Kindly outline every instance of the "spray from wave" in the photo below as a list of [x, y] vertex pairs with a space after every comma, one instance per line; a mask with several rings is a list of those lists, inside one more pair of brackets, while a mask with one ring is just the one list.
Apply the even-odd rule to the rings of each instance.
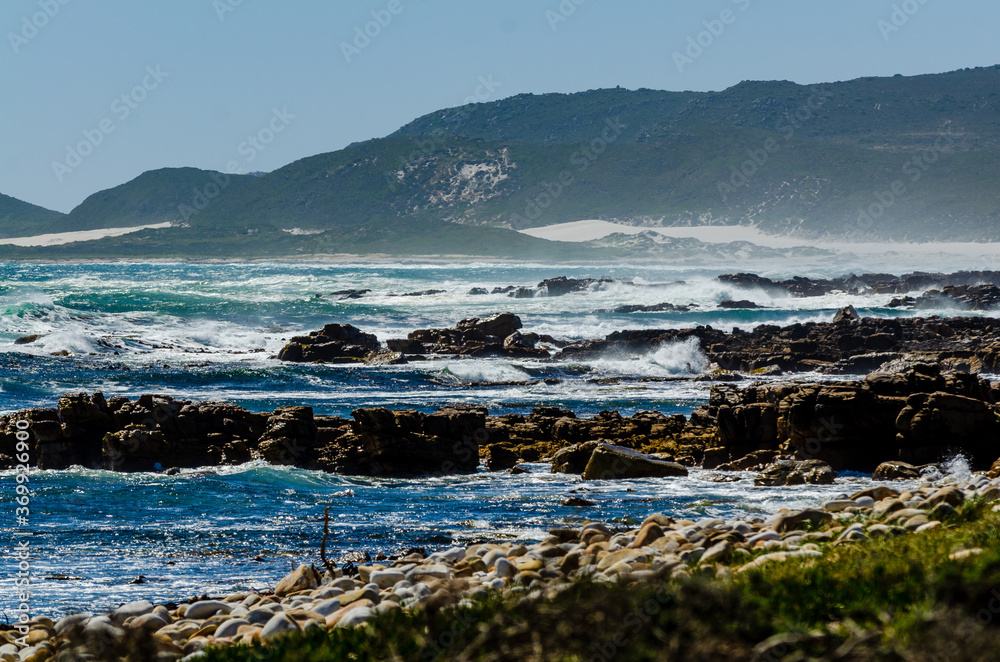
[[938, 465], [933, 465], [926, 468], [921, 471], [921, 477], [932, 482], [961, 483], [970, 481], [972, 477], [972, 472], [970, 463], [968, 459], [962, 455], [958, 454], [942, 462]]
[[686, 340], [666, 344], [650, 352], [636, 356], [627, 356], [619, 354], [607, 355], [591, 362], [591, 367], [597, 372], [610, 376], [647, 377], [659, 378], [692, 376], [703, 374], [708, 370], [710, 362], [701, 349], [699, 340], [693, 337]]
[[516, 366], [504, 362], [484, 360], [453, 361], [440, 370], [435, 371], [435, 376], [445, 382], [473, 384], [482, 383], [510, 383], [525, 382], [532, 379], [531, 375]]

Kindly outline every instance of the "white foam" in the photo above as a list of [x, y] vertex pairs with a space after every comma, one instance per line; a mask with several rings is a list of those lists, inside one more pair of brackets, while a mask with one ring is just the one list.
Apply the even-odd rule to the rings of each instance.
[[940, 464], [940, 468], [936, 466], [932, 466], [925, 468], [921, 473], [923, 479], [935, 482], [960, 483], [969, 482], [972, 478], [972, 472], [969, 460], [959, 453], [958, 455], [947, 459]]
[[498, 360], [460, 360], [450, 362], [440, 369], [436, 371], [445, 379], [468, 383], [494, 383], [531, 381], [531, 377], [528, 373], [514, 365]]
[[699, 340], [693, 337], [686, 340], [666, 344], [654, 351], [639, 355], [607, 354], [598, 359], [588, 362], [600, 374], [616, 376], [665, 377], [698, 375], [706, 372], [709, 366], [709, 361], [701, 349]]

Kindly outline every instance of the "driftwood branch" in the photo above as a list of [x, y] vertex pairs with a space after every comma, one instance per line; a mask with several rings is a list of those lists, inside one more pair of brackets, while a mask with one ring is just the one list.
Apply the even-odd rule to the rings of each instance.
[[327, 506], [324, 512], [324, 527], [323, 536], [321, 544], [320, 553], [322, 563], [331, 577], [335, 576], [336, 563], [333, 562], [327, 559], [326, 554], [326, 549], [329, 533], [329, 514], [330, 506]]

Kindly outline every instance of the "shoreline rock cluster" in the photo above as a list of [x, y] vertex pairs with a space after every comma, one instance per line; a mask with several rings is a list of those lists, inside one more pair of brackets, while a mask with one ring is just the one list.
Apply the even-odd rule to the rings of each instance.
[[851, 318], [845, 315], [841, 321], [825, 323], [798, 323], [782, 327], [775, 325], [761, 325], [748, 332], [736, 328], [728, 332], [707, 326], [672, 330], [630, 330], [615, 332], [600, 340], [588, 340], [571, 343], [559, 352], [559, 359], [582, 359], [617, 353], [632, 355], [653, 352], [665, 345], [697, 338], [706, 357], [722, 372], [741, 372], [755, 374], [777, 374], [803, 372], [816, 372], [824, 374], [864, 374], [903, 363], [935, 363], [951, 369], [969, 372], [1000, 372], [1000, 319], [972, 317], [940, 318]]
[[[1000, 373], [1000, 319], [978, 317], [931, 318], [861, 318], [851, 306], [838, 312], [833, 322], [807, 322], [783, 326], [761, 324], [748, 332], [735, 327], [729, 332], [708, 326], [682, 329], [653, 329], [616, 331], [602, 339], [567, 341], [523, 330], [521, 318], [509, 312], [462, 320], [449, 329], [422, 329], [411, 332], [406, 339], [388, 339], [384, 345], [374, 336], [347, 324], [330, 324], [305, 336], [294, 336], [279, 354], [279, 360], [298, 362], [393, 364], [436, 357], [501, 357], [561, 361], [623, 355], [645, 355], [667, 346], [696, 338], [717, 379], [734, 378], [733, 372], [760, 375], [808, 372], [863, 375], [876, 370], [897, 369], [907, 363], [935, 363], [953, 371]], [[739, 307], [752, 302], [731, 302]]]
[[[510, 592], [534, 601], [559, 593], [579, 581], [633, 584], [684, 581], [695, 575], [720, 579], [779, 563], [822, 559], [829, 545], [855, 544], [873, 538], [923, 534], [958, 519], [958, 508], [971, 497], [990, 503], [1000, 499], [1000, 478], [974, 477], [961, 483], [953, 478], [900, 491], [881, 485], [827, 501], [817, 508], [779, 511], [770, 517], [726, 520], [707, 517], [694, 521], [651, 513], [638, 528], [621, 529], [596, 522], [550, 529], [547, 538], [534, 544], [515, 541], [477, 543], [433, 552], [414, 549], [376, 563], [323, 570], [303, 563], [268, 591], [251, 591], [216, 597], [203, 596], [181, 604], [155, 605], [147, 601], [127, 603], [106, 614], [73, 614], [56, 621], [40, 616], [27, 623], [27, 632], [18, 633], [9, 626], [0, 626], [0, 657], [25, 661], [49, 659], [115, 659], [138, 650], [157, 660], [197, 660], [205, 648], [272, 642], [291, 633], [317, 629], [362, 627], [379, 613], [404, 610], [470, 607], [475, 600]], [[955, 550], [953, 558], [977, 554], [977, 549]]]
[[857, 382], [761, 382], [741, 388], [727, 383], [712, 385], [708, 401], [688, 416], [641, 410], [627, 417], [611, 410], [583, 419], [570, 410], [540, 406], [528, 414], [489, 415], [484, 407], [450, 406], [429, 414], [412, 410], [358, 409], [348, 418], [315, 415], [310, 407], [290, 406], [259, 414], [228, 403], [187, 401], [149, 393], [133, 401], [119, 396], [106, 400], [102, 394], [65, 394], [55, 407], [23, 410], [0, 418], [0, 468], [13, 468], [19, 420], [28, 421], [33, 461], [41, 469], [64, 469], [74, 465], [119, 471], [159, 471], [217, 465], [237, 465], [253, 460], [350, 475], [441, 475], [476, 471], [482, 459], [488, 471], [516, 470], [519, 462], [551, 461], [553, 471], [608, 478], [683, 475], [685, 467], [760, 471], [763, 484], [826, 483], [841, 470], [862, 471], [884, 477], [912, 477], [919, 469], [961, 452], [977, 470], [989, 469], [1000, 453], [994, 444], [1000, 433], [1000, 386], [970, 373], [943, 372], [939, 366], [918, 363], [900, 372], [873, 373]]
[[976, 310], [994, 309], [999, 301], [991, 294], [1000, 283], [1000, 271], [961, 271], [950, 274], [919, 272], [897, 276], [891, 274], [873, 273], [829, 279], [818, 279], [799, 277], [777, 281], [751, 273], [723, 274], [716, 279], [720, 282], [747, 289], [752, 288], [761, 289], [771, 294], [799, 297], [823, 296], [834, 293], [843, 292], [851, 294], [908, 294], [912, 292], [927, 292], [930, 296], [923, 302], [927, 305], [940, 305], [940, 298], [950, 299], [956, 304]]
[[383, 347], [376, 337], [348, 324], [330, 324], [305, 336], [292, 337], [277, 355], [278, 360], [293, 362], [350, 363], [365, 363], [371, 365], [401, 364], [414, 360], [423, 360], [428, 355], [442, 355], [472, 357], [496, 357], [549, 359], [552, 353], [548, 350], [566, 345], [550, 336], [520, 331], [522, 323], [519, 317], [509, 312], [495, 314], [482, 318], [470, 318], [459, 321], [455, 327], [444, 329], [420, 329], [409, 333], [407, 339], [388, 339]]

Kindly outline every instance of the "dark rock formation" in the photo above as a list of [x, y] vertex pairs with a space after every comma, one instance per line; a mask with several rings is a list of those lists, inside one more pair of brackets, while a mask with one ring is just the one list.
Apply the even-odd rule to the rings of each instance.
[[314, 416], [311, 407], [283, 407], [269, 413], [255, 413], [227, 403], [181, 401], [166, 396], [144, 395], [134, 401], [118, 396], [106, 403], [99, 392], [93, 395], [69, 394], [60, 399], [58, 408], [28, 409], [0, 418], [0, 469], [13, 465], [19, 420], [27, 420], [31, 463], [43, 469], [63, 469], [73, 465], [130, 472], [236, 464], [260, 458], [270, 463], [348, 473], [373, 474], [443, 474], [475, 470], [479, 462], [479, 445], [487, 440], [485, 409], [450, 407], [428, 415], [412, 411], [392, 412], [381, 409], [362, 409], [354, 412], [354, 422], [336, 417]]
[[534, 287], [519, 287], [497, 288], [493, 290], [493, 294], [506, 293], [513, 298], [526, 298], [562, 296], [573, 293], [586, 292], [600, 290], [612, 283], [621, 282], [612, 279], [602, 278], [598, 279], [588, 278], [579, 279], [562, 276], [543, 280]]
[[307, 336], [294, 336], [278, 355], [279, 360], [295, 362], [314, 362], [347, 363], [360, 361], [379, 350], [380, 346], [376, 337], [372, 334], [365, 333], [350, 324], [328, 324], [320, 330], [312, 332]]
[[345, 300], [358, 299], [371, 292], [371, 289], [348, 289], [346, 290], [341, 290], [322, 295], [316, 295], [316, 298], [319, 298], [335, 300]]
[[515, 468], [520, 460], [518, 454], [514, 451], [504, 446], [497, 444], [493, 444], [483, 448], [482, 453], [485, 457], [485, 468], [490, 472], [509, 470]]
[[495, 356], [549, 358], [549, 351], [535, 346], [538, 342], [548, 339], [535, 334], [518, 332], [523, 327], [520, 318], [512, 313], [498, 313], [487, 317], [461, 320], [454, 328], [416, 330], [408, 335], [407, 339], [392, 339], [386, 342], [390, 351], [406, 354], [448, 354], [481, 357]]
[[426, 290], [405, 293], [398, 295], [405, 297], [412, 297], [429, 296], [439, 294], [446, 292], [446, 290], [436, 289], [430, 289]]
[[429, 415], [411, 410], [396, 411], [380, 408], [355, 410], [352, 414], [354, 422], [351, 426], [351, 432], [337, 439], [333, 448], [327, 448], [323, 459], [326, 470], [341, 473], [372, 475], [439, 475], [475, 471], [479, 463], [479, 445], [487, 440], [485, 409], [473, 407], [447, 407]]
[[267, 426], [258, 443], [257, 453], [270, 464], [301, 466], [311, 465], [316, 459], [318, 451], [316, 447], [317, 428], [311, 407], [291, 406], [277, 409], [267, 420]]
[[660, 349], [663, 345], [697, 338], [706, 356], [722, 370], [758, 374], [762, 372], [818, 372], [830, 374], [866, 374], [902, 357], [917, 362], [938, 363], [955, 369], [977, 372], [1000, 372], [1000, 320], [992, 318], [962, 317], [944, 319], [932, 317], [900, 319], [866, 318], [827, 323], [808, 323], [785, 326], [761, 325], [750, 331], [734, 330], [727, 332], [706, 326], [689, 329], [620, 331], [608, 335], [605, 339], [574, 342], [563, 349], [559, 356], [568, 359], [587, 358], [609, 353], [630, 354], [646, 354]]
[[882, 481], [905, 480], [920, 478], [920, 474], [917, 467], [909, 463], [898, 461], [888, 461], [880, 464], [873, 473], [873, 480]]
[[719, 308], [728, 309], [758, 309], [760, 306], [753, 302], [748, 300], [723, 300], [718, 304]]
[[[682, 443], [711, 436], [714, 431], [693, 426], [688, 427], [684, 415], [669, 415], [658, 412], [640, 411], [629, 417], [623, 417], [616, 411], [605, 411], [586, 419], [578, 419], [573, 412], [553, 407], [538, 407], [527, 416], [516, 414], [508, 414], [486, 419], [487, 430], [491, 444], [500, 444], [515, 451], [523, 461], [537, 461], [551, 457], [555, 465], [567, 467], [556, 471], [580, 474], [594, 448], [584, 442], [608, 441], [618, 445], [645, 452], [662, 452], [669, 440], [681, 439]], [[559, 450], [576, 445], [582, 445], [578, 455], [557, 455]], [[689, 464], [696, 464], [700, 457], [689, 460]]]
[[740, 389], [725, 384], [714, 387], [704, 416], [714, 423], [720, 444], [730, 449], [735, 458], [754, 446], [803, 459], [822, 460], [837, 470], [873, 471], [882, 461], [899, 460], [919, 465], [937, 462], [959, 451], [968, 456], [976, 468], [986, 468], [1000, 454], [997, 439], [1000, 434], [1000, 415], [991, 383], [968, 373], [943, 374], [938, 366], [924, 365], [896, 374], [874, 373], [858, 383], [771, 383]]
[[[759, 288], [771, 294], [783, 294], [802, 297], [827, 295], [834, 292], [903, 294], [913, 292], [922, 292], [932, 287], [942, 288], [937, 294], [978, 309], [990, 309], [1000, 304], [1000, 291], [995, 290], [1000, 284], [1000, 271], [974, 271], [949, 274], [937, 273], [915, 273], [897, 277], [890, 274], [864, 274], [860, 276], [852, 274], [841, 278], [829, 279], [813, 279], [798, 277], [783, 281], [776, 281], [753, 274], [744, 273], [720, 275], [718, 281], [741, 288]], [[928, 305], [937, 305], [933, 294], [927, 301]]]
[[933, 289], [916, 298], [912, 297], [895, 298], [887, 305], [894, 308], [926, 309], [931, 308], [956, 307], [971, 310], [996, 310], [1000, 305], [1000, 287], [994, 284], [983, 284], [979, 285], [953, 285], [945, 286], [941, 290]]

